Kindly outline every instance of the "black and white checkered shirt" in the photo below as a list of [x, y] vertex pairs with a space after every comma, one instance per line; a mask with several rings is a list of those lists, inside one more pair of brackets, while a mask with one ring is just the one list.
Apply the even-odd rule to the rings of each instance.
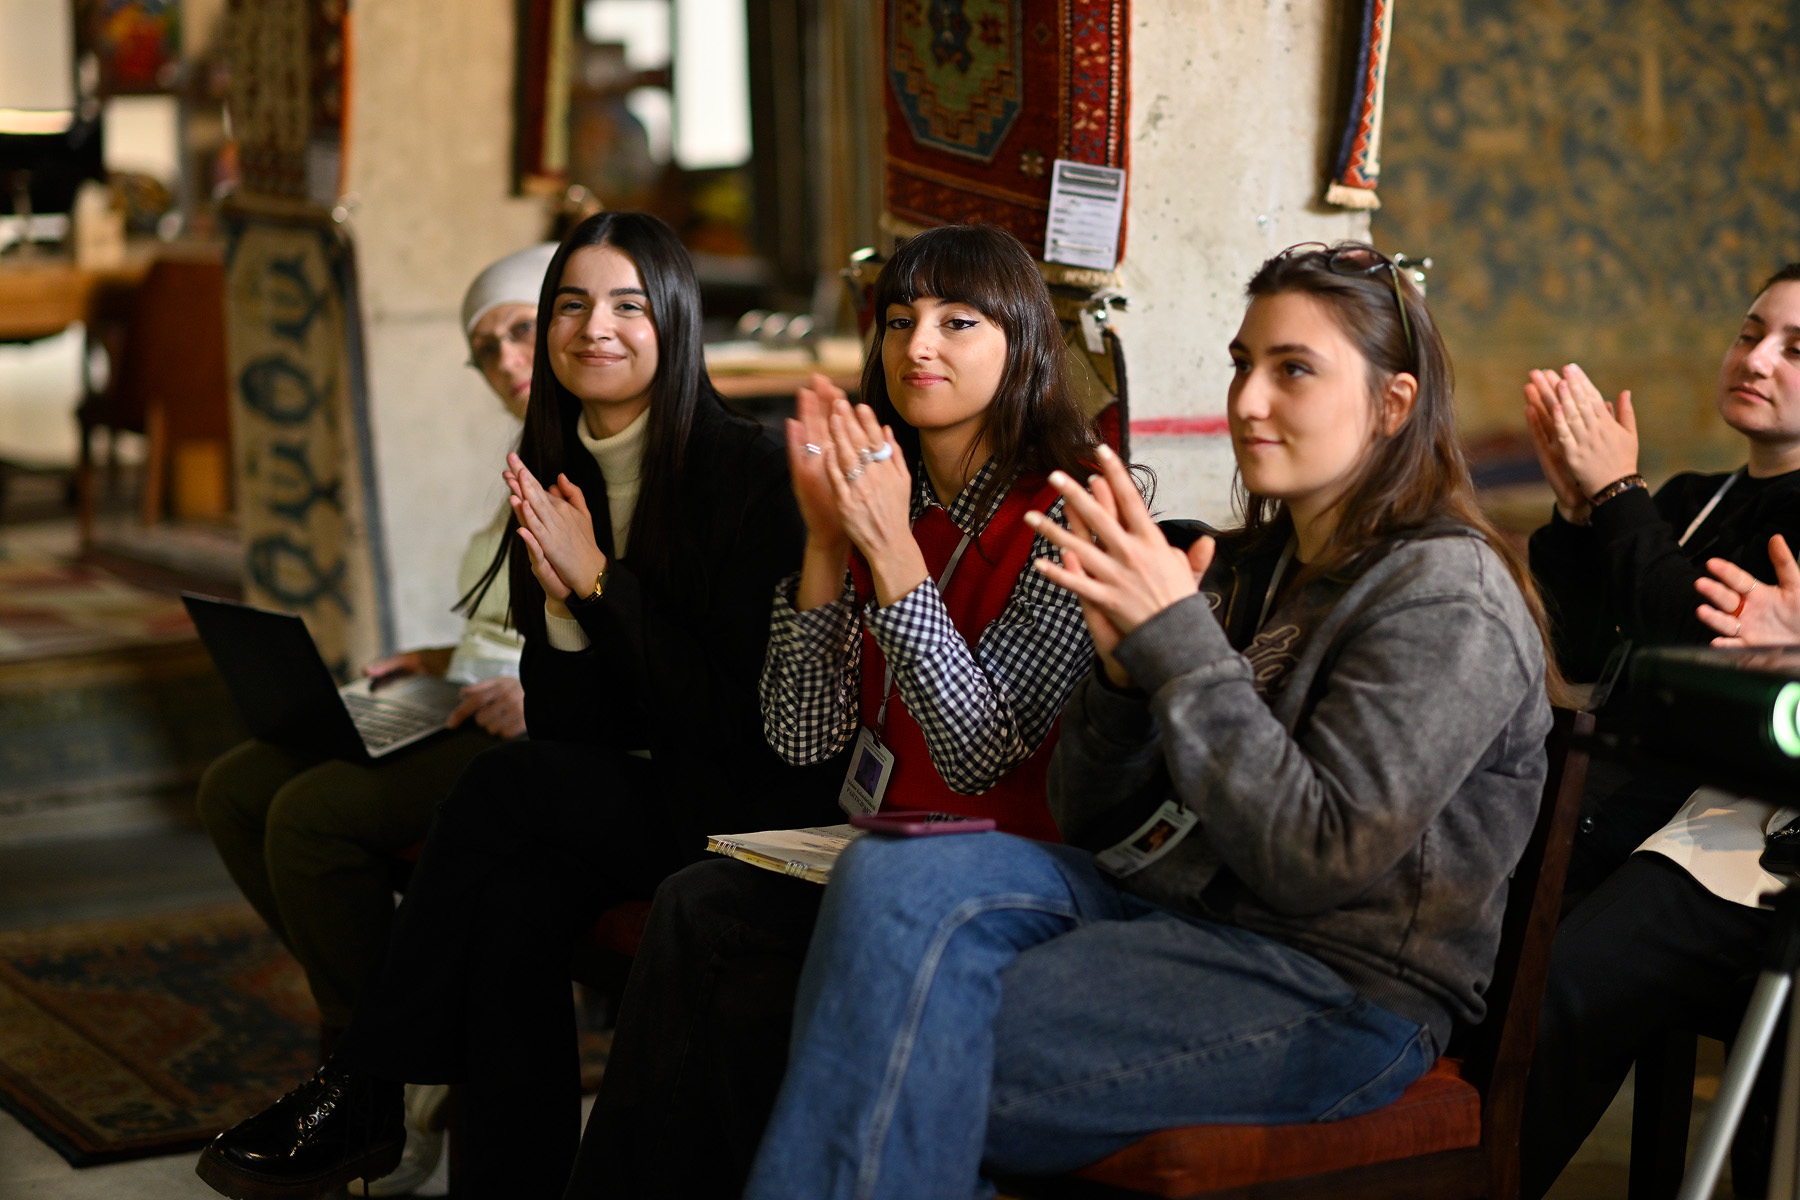
[[[908, 711], [918, 721], [937, 770], [951, 790], [970, 795], [984, 793], [1043, 743], [1073, 686], [1092, 666], [1093, 646], [1074, 596], [1026, 565], [998, 618], [981, 632], [973, 652], [953, 624], [935, 585], [929, 579], [886, 608], [867, 601], [860, 613], [890, 667]], [[858, 730], [861, 639], [854, 590], [847, 573], [843, 594], [830, 604], [799, 614], [792, 605], [799, 575], [789, 576], [777, 588], [760, 691], [765, 733], [770, 745], [789, 763], [818, 763], [848, 746]], [[973, 508], [994, 466], [991, 458], [948, 507], [947, 516], [963, 532], [979, 533]], [[911, 520], [940, 503], [923, 470], [915, 473]], [[1048, 542], [1038, 536], [1028, 558], [1058, 557]], [[1046, 514], [1065, 525], [1061, 499]]]

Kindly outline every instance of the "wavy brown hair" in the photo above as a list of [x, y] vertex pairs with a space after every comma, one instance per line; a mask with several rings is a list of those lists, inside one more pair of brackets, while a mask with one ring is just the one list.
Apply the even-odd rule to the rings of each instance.
[[918, 432], [898, 414], [889, 397], [882, 355], [888, 307], [925, 297], [972, 306], [995, 323], [1007, 338], [1006, 365], [970, 454], [984, 444], [997, 466], [975, 511], [987, 511], [1019, 474], [1061, 469], [1080, 480], [1094, 469], [1097, 444], [1092, 424], [1081, 409], [1070, 386], [1061, 327], [1047, 286], [1025, 247], [1009, 233], [990, 225], [949, 225], [929, 229], [907, 240], [884, 266], [874, 286], [875, 331], [864, 365], [861, 394], [883, 424], [891, 426], [912, 472], [920, 471]]
[[[1369, 401], [1374, 406], [1395, 375], [1410, 374], [1417, 380], [1416, 401], [1406, 419], [1389, 435], [1377, 420], [1373, 443], [1337, 504], [1338, 516], [1330, 544], [1306, 572], [1313, 576], [1354, 573], [1366, 556], [1395, 537], [1451, 522], [1474, 529], [1499, 556], [1522, 596], [1544, 644], [1547, 690], [1554, 703], [1567, 703], [1568, 692], [1555, 660], [1545, 608], [1525, 558], [1507, 541], [1480, 508], [1455, 423], [1453, 369], [1447, 350], [1421, 295], [1406, 271], [1389, 264], [1363, 274], [1344, 274], [1332, 269], [1333, 258], [1349, 255], [1385, 262], [1366, 243], [1344, 242], [1326, 249], [1286, 252], [1264, 262], [1245, 287], [1249, 300], [1289, 293], [1303, 293], [1319, 301], [1366, 360]], [[1244, 517], [1243, 529], [1234, 535], [1254, 544], [1288, 525], [1284, 503], [1248, 492], [1238, 473], [1233, 495]], [[1405, 304], [1406, 324], [1402, 324], [1398, 304]]]

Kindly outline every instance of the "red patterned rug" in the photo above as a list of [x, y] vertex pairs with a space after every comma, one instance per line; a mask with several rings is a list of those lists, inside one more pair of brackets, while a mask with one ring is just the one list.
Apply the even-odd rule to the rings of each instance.
[[[79, 1167], [198, 1148], [222, 1129], [266, 1106], [307, 1074], [316, 1062], [317, 1016], [301, 969], [246, 904], [41, 930], [0, 933], [0, 1103], [74, 1166]], [[583, 1084], [591, 1091], [603, 1070], [610, 1034], [583, 1033]]]
[[1004, 227], [1035, 251], [1043, 246], [1051, 184], [1051, 163], [1058, 158], [1114, 167], [1127, 166], [1128, 0], [886, 0], [887, 79], [886, 203], [890, 214], [914, 225], [983, 221]]
[[130, 585], [107, 571], [42, 555], [15, 553], [0, 547], [0, 661], [15, 661], [193, 639], [194, 631], [179, 600]]

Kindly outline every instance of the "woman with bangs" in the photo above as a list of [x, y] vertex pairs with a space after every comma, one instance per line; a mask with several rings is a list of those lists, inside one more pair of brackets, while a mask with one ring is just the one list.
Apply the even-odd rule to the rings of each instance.
[[[852, 772], [872, 744], [892, 767], [839, 797], [846, 812], [921, 809], [993, 818], [998, 828], [1029, 839], [1057, 840], [1044, 795], [1059, 709], [1092, 660], [1092, 647], [1075, 597], [1029, 567], [1056, 550], [1026, 519], [1035, 512], [1055, 526], [1063, 509], [1052, 473], [1090, 474], [1098, 460], [1093, 431], [1068, 389], [1061, 332], [1048, 291], [1029, 254], [1011, 235], [987, 226], [948, 226], [918, 234], [898, 250], [875, 283], [876, 335], [867, 357], [859, 406], [821, 380], [801, 392], [786, 432], [793, 489], [808, 531], [802, 569], [776, 587], [761, 705], [768, 742], [791, 764], [823, 763], [854, 746]], [[627, 989], [607, 1073], [568, 1195], [722, 1197], [740, 1192], [783, 1070], [795, 982], [824, 888], [723, 858], [689, 867], [660, 888]]]
[[1448, 356], [1416, 289], [1371, 246], [1295, 246], [1258, 269], [1232, 353], [1228, 413], [1247, 520], [1234, 535], [1173, 548], [1138, 497], [1121, 462], [1102, 447], [1099, 479], [1052, 474], [1068, 523], [1033, 522], [1063, 558], [1035, 568], [1080, 599], [1099, 659], [1065, 706], [1050, 784], [1050, 808], [1068, 845], [992, 833], [932, 838], [862, 837], [836, 863], [799, 982], [789, 1067], [745, 1193], [747, 1200], [909, 1200], [993, 1195], [991, 1177], [1061, 1173], [1101, 1159], [1156, 1129], [1193, 1124], [1307, 1122], [1349, 1118], [1392, 1101], [1442, 1053], [1454, 1024], [1481, 1021], [1511, 873], [1534, 826], [1550, 725], [1544, 623], [1525, 568], [1479, 513], [1455, 429]]

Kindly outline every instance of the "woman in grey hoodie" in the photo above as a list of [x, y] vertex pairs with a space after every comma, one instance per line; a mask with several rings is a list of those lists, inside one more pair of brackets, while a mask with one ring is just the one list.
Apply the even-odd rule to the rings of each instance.
[[1065, 707], [1049, 798], [1067, 847], [996, 834], [859, 841], [836, 867], [801, 981], [789, 1071], [747, 1197], [965, 1197], [987, 1193], [981, 1172], [1054, 1173], [1094, 1161], [1159, 1127], [1210, 1122], [1294, 1122], [1344, 1118], [1388, 1103], [1440, 1055], [1455, 1021], [1480, 1021], [1510, 874], [1531, 830], [1544, 773], [1549, 714], [1543, 615], [1521, 563], [1479, 515], [1454, 429], [1449, 361], [1420, 295], [1393, 263], [1364, 245], [1294, 247], [1261, 266], [1232, 353], [1229, 413], [1246, 521], [1233, 535], [1171, 548], [1113, 456], [1087, 484], [1057, 476], [1070, 528], [1037, 527], [1061, 552], [1037, 567], [1080, 598], [1100, 662]]

